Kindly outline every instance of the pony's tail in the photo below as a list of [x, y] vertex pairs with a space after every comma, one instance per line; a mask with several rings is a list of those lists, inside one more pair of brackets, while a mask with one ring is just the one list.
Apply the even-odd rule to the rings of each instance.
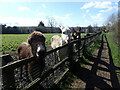
[[19, 59], [22, 59], [20, 57], [20, 53], [22, 48], [20, 47], [18, 47], [17, 52]]

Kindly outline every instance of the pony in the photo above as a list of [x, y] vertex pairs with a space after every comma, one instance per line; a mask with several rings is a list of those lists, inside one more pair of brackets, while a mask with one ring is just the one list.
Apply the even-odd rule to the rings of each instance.
[[81, 28], [78, 28], [76, 31], [73, 27], [72, 39], [73, 40], [80, 39], [80, 34]]
[[[71, 40], [71, 29], [68, 27], [60, 27], [61, 31], [62, 31], [61, 36], [57, 35], [54, 35], [51, 39], [51, 45], [52, 49], [54, 49], [62, 46], [69, 43]], [[58, 57], [58, 61], [62, 60], [60, 59], [63, 58], [64, 54], [63, 52], [66, 52], [68, 51], [67, 48], [65, 49], [61, 49], [56, 51], [56, 54], [55, 52], [57, 59]], [[67, 53], [65, 53], [65, 54], [66, 54]]]
[[52, 49], [54, 49], [58, 47], [65, 45], [63, 44], [68, 44], [71, 40], [71, 29], [68, 27], [60, 27], [61, 31], [62, 31], [61, 36], [57, 35], [52, 36], [51, 41], [51, 45]]
[[63, 41], [65, 41], [65, 43], [69, 43], [71, 40], [71, 28], [69, 27], [60, 27], [62, 32], [61, 36]]
[[[42, 62], [43, 68], [45, 63], [43, 60], [45, 56], [46, 49], [45, 42], [46, 38], [45, 37], [41, 32], [35, 31], [31, 33], [28, 38], [27, 42], [24, 42], [20, 44], [17, 51], [18, 51], [18, 55], [19, 59], [23, 59], [31, 57], [36, 56], [40, 59], [38, 62]], [[28, 72], [28, 74], [32, 80], [31, 74], [30, 76], [31, 69], [33, 62], [29, 62], [31, 63], [28, 63], [27, 67], [26, 65]], [[23, 67], [25, 67], [25, 64], [21, 69], [21, 73], [23, 71]]]

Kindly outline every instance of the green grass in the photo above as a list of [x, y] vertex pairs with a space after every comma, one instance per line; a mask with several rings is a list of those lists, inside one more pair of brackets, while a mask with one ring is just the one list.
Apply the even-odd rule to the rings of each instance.
[[[20, 34], [22, 35], [18, 34], [19, 35], [11, 34], [2, 34], [2, 51], [15, 51], [20, 44], [21, 43], [26, 41], [28, 36], [28, 34]], [[0, 49], [0, 51], [1, 51], [1, 50]]]
[[50, 34], [45, 34], [46, 40], [46, 46], [47, 46], [51, 44], [51, 37], [54, 35], [60, 35], [60, 33], [48, 33]]
[[[91, 56], [93, 55], [93, 52], [99, 49], [101, 44], [101, 36], [100, 39], [96, 40], [95, 43], [90, 46], [89, 47], [88, 49], [87, 47], [87, 54]], [[83, 61], [81, 62], [80, 63], [81, 66], [84, 67], [86, 65], [85, 62], [88, 63], [89, 63], [89, 58], [87, 58], [84, 56], [81, 57]]]
[[[115, 41], [112, 33], [107, 33], [107, 35], [106, 33], [107, 37], [111, 51], [114, 64], [116, 65], [114, 66], [120, 66], [120, 56], [118, 52], [119, 48], [118, 45], [113, 41]], [[88, 50], [88, 51], [91, 56], [93, 51], [94, 53], [94, 50], [99, 49], [100, 45], [100, 40], [98, 40], [95, 45], [90, 46]], [[84, 57], [84, 59], [85, 59], [85, 58]]]
[[116, 66], [120, 66], [120, 56], [118, 52], [119, 48], [118, 45], [113, 41], [115, 41], [112, 33], [107, 33], [109, 34], [106, 34], [108, 39], [109, 45], [111, 50], [113, 61]]
[[[29, 35], [30, 34], [4, 34], [0, 35], [1, 37], [2, 35], [2, 47], [0, 47], [0, 53], [2, 50], [3, 53], [12, 51], [16, 51], [18, 47], [22, 42], [26, 42]], [[58, 33], [52, 33], [48, 34], [45, 34], [46, 40], [46, 46], [50, 45], [50, 41], [52, 36], [55, 35], [61, 35]]]
[[[2, 37], [2, 45], [0, 45], [0, 52], [3, 52], [3, 54], [7, 52], [16, 51], [18, 47], [22, 42], [26, 42], [29, 35], [30, 34], [0, 34], [0, 37]], [[60, 33], [46, 33], [44, 34], [46, 38], [46, 46], [49, 46], [51, 43], [51, 37], [54, 35], [60, 35]], [[82, 37], [87, 34], [81, 34]]]
[[90, 48], [87, 48], [88, 54], [91, 55], [92, 55], [93, 52], [100, 48], [101, 43], [102, 39], [102, 33], [99, 38], [95, 41], [96, 42], [88, 47]]

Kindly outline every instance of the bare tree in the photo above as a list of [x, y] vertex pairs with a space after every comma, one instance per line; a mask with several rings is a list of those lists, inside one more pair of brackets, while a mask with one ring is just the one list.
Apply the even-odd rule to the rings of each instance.
[[109, 31], [113, 32], [114, 30], [114, 32], [117, 31], [118, 28], [117, 27], [118, 22], [117, 15], [118, 14], [115, 13], [111, 14], [108, 18], [106, 22], [106, 28], [110, 30]]
[[114, 37], [113, 38], [116, 44], [117, 43], [118, 45], [119, 40], [118, 42], [119, 36], [120, 34], [118, 34], [119, 30], [118, 32], [118, 18], [117, 13], [112, 13], [114, 14], [111, 14], [108, 18], [106, 22], [106, 27], [109, 31], [113, 33]]
[[63, 25], [60, 21], [58, 25], [59, 27], [63, 27]]
[[57, 24], [56, 20], [52, 17], [48, 18], [48, 26], [52, 28], [57, 26]]
[[[119, 48], [118, 53], [119, 53], [120, 53], [120, 5], [120, 0], [118, 3], [118, 42]], [[119, 58], [120, 56], [119, 54]]]

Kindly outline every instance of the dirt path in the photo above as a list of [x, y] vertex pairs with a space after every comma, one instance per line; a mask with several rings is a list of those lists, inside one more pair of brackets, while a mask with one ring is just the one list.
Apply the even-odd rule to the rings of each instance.
[[[78, 78], [71, 84], [71, 88], [79, 88], [86, 89], [90, 88], [95, 89], [112, 88], [115, 88], [120, 90], [120, 85], [119, 83], [120, 77], [117, 76], [120, 76], [120, 71], [120, 67], [118, 67], [114, 66], [113, 60], [111, 55], [111, 51], [109, 47], [109, 44], [107, 40], [106, 36], [103, 36], [102, 38], [102, 42], [100, 47], [99, 50], [98, 50], [94, 52], [92, 57], [88, 55], [84, 56], [90, 60], [90, 61], [88, 64], [87, 62], [85, 67], [81, 67], [76, 65], [76, 68], [80, 68], [78, 73], [78, 70], [76, 74], [75, 69], [73, 72]], [[118, 71], [119, 73], [117, 73]]]

